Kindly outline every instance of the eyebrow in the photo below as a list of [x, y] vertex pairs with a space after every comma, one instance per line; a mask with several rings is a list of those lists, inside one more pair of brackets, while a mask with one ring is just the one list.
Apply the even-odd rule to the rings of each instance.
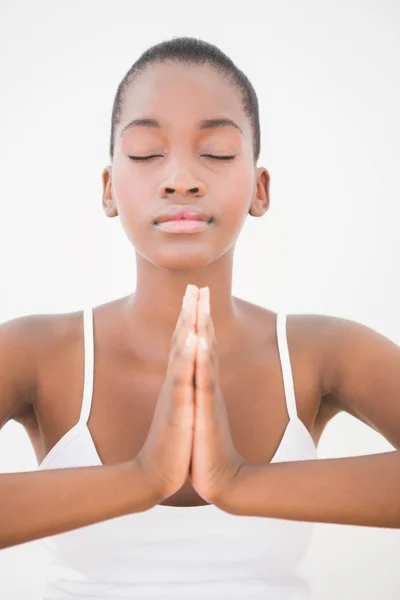
[[[231, 119], [227, 118], [216, 118], [214, 119], [205, 119], [201, 121], [197, 124], [197, 129], [201, 130], [218, 128], [227, 127], [233, 127], [240, 131], [243, 136], [243, 131], [236, 122]], [[122, 130], [120, 136], [127, 130], [131, 128], [142, 127], [149, 127], [155, 129], [161, 129], [162, 127], [161, 123], [157, 120], [152, 118], [141, 118], [139, 119], [135, 119], [129, 122]]]

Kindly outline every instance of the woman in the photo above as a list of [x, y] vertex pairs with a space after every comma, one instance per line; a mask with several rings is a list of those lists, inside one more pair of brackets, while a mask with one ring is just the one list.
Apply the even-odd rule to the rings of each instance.
[[[298, 600], [310, 597], [310, 583], [297, 570], [308, 548], [314, 522], [400, 527], [400, 453], [317, 461], [316, 445], [328, 421], [343, 409], [381, 432], [396, 449], [400, 449], [399, 348], [383, 336], [357, 323], [327, 316], [277, 314], [231, 295], [234, 247], [247, 216], [262, 217], [269, 208], [269, 173], [258, 165], [260, 139], [257, 97], [248, 79], [216, 46], [190, 38], [178, 38], [149, 48], [130, 69], [119, 86], [113, 108], [109, 166], [103, 172], [103, 207], [108, 218], [119, 217], [137, 256], [137, 280], [132, 295], [72, 314], [23, 317], [3, 324], [0, 329], [0, 409], [0, 423], [13, 419], [25, 424], [40, 463], [39, 472], [0, 475], [0, 547], [6, 547], [41, 538], [50, 554], [44, 598], [266, 598]], [[255, 268], [262, 264], [256, 255]]]

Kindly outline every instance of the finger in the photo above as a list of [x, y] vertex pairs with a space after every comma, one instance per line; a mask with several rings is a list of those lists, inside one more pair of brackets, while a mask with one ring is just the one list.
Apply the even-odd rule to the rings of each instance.
[[207, 343], [207, 347], [211, 356], [211, 361], [214, 361], [216, 358], [216, 339], [213, 321], [211, 316], [210, 305], [210, 291], [208, 287], [206, 288], [201, 288], [199, 292], [199, 298], [201, 296], [202, 307], [201, 312], [201, 328], [202, 330], [201, 337], [205, 337]]
[[199, 324], [199, 338], [205, 338], [205, 344], [203, 344], [203, 349], [207, 349], [213, 358], [216, 353], [216, 340], [214, 326], [210, 311], [210, 292], [208, 287], [206, 288], [201, 288], [199, 292], [198, 312]]
[[195, 332], [196, 313], [198, 297], [198, 289], [196, 286], [192, 286], [187, 296], [181, 312], [182, 318], [181, 316], [180, 324], [177, 330], [175, 350], [177, 354], [181, 354], [185, 349], [185, 345], [190, 332]]
[[196, 391], [200, 391], [206, 394], [212, 393], [216, 388], [217, 382], [216, 355], [214, 345], [214, 340], [212, 336], [213, 328], [210, 327], [211, 315], [210, 317], [209, 288], [201, 288], [199, 294], [197, 321], [198, 333], [199, 341], [198, 339], [196, 358]]
[[207, 303], [209, 307], [209, 287], [206, 288], [200, 288], [198, 297], [197, 312], [197, 332], [199, 337], [206, 336], [207, 332], [207, 309]]
[[207, 321], [206, 324], [206, 331], [208, 343], [211, 364], [214, 374], [214, 378], [218, 383], [219, 375], [218, 348], [214, 325], [210, 310], [210, 304], [208, 299]]
[[175, 328], [172, 338], [172, 346], [178, 343], [178, 340], [184, 330], [190, 330], [194, 325], [196, 314], [196, 310], [198, 290], [197, 286], [192, 285], [188, 285], [182, 303], [181, 309]]
[[191, 286], [186, 296], [185, 304], [182, 310], [176, 328], [170, 353], [169, 368], [169, 374], [170, 382], [173, 387], [186, 386], [191, 387], [193, 378], [195, 350], [197, 341], [194, 330], [198, 291], [197, 286]]

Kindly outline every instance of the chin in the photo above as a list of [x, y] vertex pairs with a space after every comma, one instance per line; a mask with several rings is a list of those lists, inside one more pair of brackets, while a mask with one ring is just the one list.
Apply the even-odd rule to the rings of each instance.
[[156, 255], [146, 256], [146, 259], [159, 268], [171, 271], [191, 271], [206, 268], [218, 258], [215, 256], [211, 255], [210, 250], [201, 252], [202, 251], [189, 251], [182, 248], [182, 251], [172, 250], [166, 252], [164, 247], [163, 251]]

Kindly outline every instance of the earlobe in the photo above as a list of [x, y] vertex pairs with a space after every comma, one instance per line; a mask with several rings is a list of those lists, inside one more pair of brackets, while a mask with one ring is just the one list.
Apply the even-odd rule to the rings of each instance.
[[110, 218], [118, 216], [118, 213], [114, 201], [112, 193], [112, 168], [109, 166], [104, 169], [102, 174], [103, 190], [103, 197], [102, 202], [103, 208], [107, 216]]
[[103, 199], [103, 207], [107, 216], [111, 218], [114, 217], [118, 216], [118, 213], [112, 199]]
[[254, 194], [252, 202], [250, 207], [249, 214], [255, 217], [262, 217], [269, 208], [270, 204], [269, 188], [270, 180], [270, 176], [268, 172], [265, 168], [261, 167], [257, 169], [256, 178], [256, 182]]

